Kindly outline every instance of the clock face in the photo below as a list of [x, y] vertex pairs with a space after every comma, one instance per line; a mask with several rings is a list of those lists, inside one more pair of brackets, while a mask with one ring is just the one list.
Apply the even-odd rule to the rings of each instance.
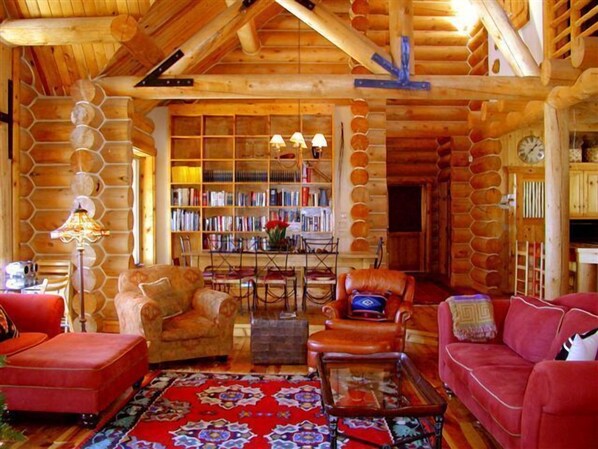
[[541, 139], [536, 136], [530, 135], [523, 138], [519, 143], [517, 148], [519, 157], [522, 161], [527, 163], [534, 164], [539, 162], [544, 159], [545, 155], [545, 148], [543, 143]]

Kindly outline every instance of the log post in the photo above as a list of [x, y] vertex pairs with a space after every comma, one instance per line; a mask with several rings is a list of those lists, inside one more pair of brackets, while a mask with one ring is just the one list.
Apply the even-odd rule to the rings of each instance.
[[568, 292], [569, 265], [569, 174], [568, 149], [569, 144], [568, 109], [558, 109], [546, 102], [544, 109], [544, 138], [546, 149], [545, 172], [546, 200], [545, 223], [545, 299], [551, 300]]

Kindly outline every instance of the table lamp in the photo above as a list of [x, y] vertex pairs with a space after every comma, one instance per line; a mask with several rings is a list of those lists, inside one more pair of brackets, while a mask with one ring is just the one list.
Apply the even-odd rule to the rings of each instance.
[[60, 239], [63, 243], [68, 243], [74, 240], [77, 245], [80, 281], [80, 310], [79, 319], [82, 332], [86, 332], [86, 324], [84, 298], [85, 287], [84, 286], [84, 259], [83, 261], [84, 246], [86, 242], [92, 243], [97, 241], [104, 236], [109, 235], [109, 231], [104, 229], [102, 225], [89, 216], [87, 210], [83, 208], [79, 204], [75, 210], [71, 212], [66, 222], [57, 229], [51, 232], [51, 239]]

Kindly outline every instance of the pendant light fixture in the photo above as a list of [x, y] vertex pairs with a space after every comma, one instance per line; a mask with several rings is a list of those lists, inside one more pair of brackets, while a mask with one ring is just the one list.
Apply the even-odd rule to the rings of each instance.
[[[290, 139], [295, 152], [298, 153], [304, 149], [308, 148], [301, 130], [301, 99], [299, 98], [297, 102], [297, 112], [299, 129], [293, 133]], [[285, 153], [283, 156], [281, 149], [286, 146], [285, 141], [281, 134], [274, 134], [269, 142], [271, 146], [275, 151], [275, 158], [280, 161], [282, 159], [296, 159], [298, 164], [298, 154], [292, 153]], [[325, 136], [321, 133], [316, 133], [312, 140], [312, 156], [316, 159], [320, 158], [324, 148], [328, 146]], [[297, 71], [299, 76], [301, 73], [301, 20], [297, 18], [298, 25], [297, 30], [298, 39], [297, 40]]]

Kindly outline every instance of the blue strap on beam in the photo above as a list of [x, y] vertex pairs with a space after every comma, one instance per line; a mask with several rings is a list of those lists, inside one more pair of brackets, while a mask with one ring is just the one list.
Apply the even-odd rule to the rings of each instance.
[[410, 48], [409, 41], [407, 36], [402, 36], [401, 41], [401, 47], [402, 51], [401, 60], [401, 68], [397, 67], [380, 55], [376, 53], [372, 56], [372, 60], [382, 67], [394, 77], [398, 80], [384, 80], [362, 79], [357, 79], [353, 82], [355, 87], [366, 87], [392, 89], [421, 90], [430, 90], [431, 86], [430, 82], [424, 81], [418, 82], [409, 80], [409, 68]]

